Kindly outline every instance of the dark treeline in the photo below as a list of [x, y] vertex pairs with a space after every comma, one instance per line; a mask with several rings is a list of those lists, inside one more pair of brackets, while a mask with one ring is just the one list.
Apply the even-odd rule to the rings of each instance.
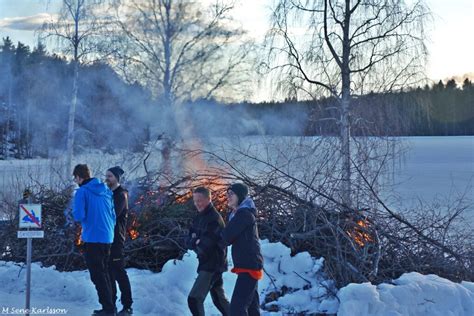
[[[4, 38], [0, 48], [0, 159], [13, 158], [48, 157], [64, 150], [66, 142], [68, 113], [71, 100], [73, 70], [71, 64], [59, 56], [47, 53], [44, 46], [40, 44], [32, 50], [27, 46], [21, 43], [14, 45], [9, 38]], [[142, 110], [151, 105], [151, 97], [142, 87], [125, 83], [110, 67], [100, 64], [95, 64], [80, 67], [78, 105], [76, 119], [76, 139], [78, 150], [82, 147], [104, 149], [135, 149], [146, 140], [147, 128], [136, 123]], [[119, 132], [121, 141], [116, 143], [117, 135]]]
[[[377, 94], [373, 93], [355, 98], [351, 103], [352, 119], [352, 135], [394, 136], [445, 136], [474, 135], [474, 84], [466, 78], [460, 87], [454, 80], [450, 80], [445, 84], [441, 81], [431, 87], [427, 85], [422, 88], [411, 89], [407, 91]], [[334, 99], [325, 99], [312, 104], [309, 122], [307, 126], [306, 133], [310, 135], [321, 134], [336, 134], [338, 130], [334, 120], [326, 118], [334, 118], [339, 116], [338, 111], [334, 109]]]
[[[44, 46], [40, 44], [32, 50], [20, 42], [15, 45], [9, 38], [4, 38], [0, 46], [0, 159], [13, 158], [49, 157], [65, 150], [68, 113], [72, 92], [72, 65], [62, 57], [47, 52]], [[122, 149], [139, 150], [150, 140], [151, 135], [163, 132], [176, 133], [173, 129], [175, 125], [170, 123], [175, 117], [171, 110], [160, 108], [160, 102], [154, 99], [146, 89], [138, 84], [128, 84], [107, 65], [97, 63], [80, 66], [78, 102], [76, 117], [76, 151], [97, 149], [109, 152]], [[393, 93], [377, 94], [373, 93], [355, 98], [352, 102], [352, 135], [391, 135], [395, 136], [420, 135], [474, 135], [474, 84], [467, 79], [460, 86], [453, 80], [419, 88]], [[185, 107], [187, 116], [192, 120], [195, 133], [201, 137], [231, 135], [336, 135], [338, 130], [336, 118], [340, 116], [334, 99], [324, 98], [317, 101], [297, 101], [225, 104], [210, 100], [192, 101]]]

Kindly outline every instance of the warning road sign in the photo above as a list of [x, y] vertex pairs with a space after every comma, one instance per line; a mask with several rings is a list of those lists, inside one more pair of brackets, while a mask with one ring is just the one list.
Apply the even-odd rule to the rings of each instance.
[[41, 215], [41, 204], [20, 204], [19, 211], [19, 228], [42, 228]]

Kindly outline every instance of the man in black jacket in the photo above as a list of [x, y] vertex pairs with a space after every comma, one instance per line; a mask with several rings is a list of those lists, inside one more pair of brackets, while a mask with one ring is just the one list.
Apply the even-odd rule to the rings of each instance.
[[122, 311], [117, 315], [124, 316], [128, 316], [133, 314], [132, 305], [133, 301], [132, 298], [130, 282], [125, 267], [124, 254], [123, 250], [127, 231], [126, 229], [126, 225], [128, 214], [128, 191], [121, 186], [120, 179], [124, 172], [120, 167], [117, 166], [109, 169], [106, 173], [106, 182], [113, 193], [114, 206], [116, 214], [116, 224], [114, 232], [114, 239], [111, 248], [111, 252], [109, 266], [109, 275], [111, 283], [113, 301], [115, 302], [117, 298], [116, 282], [118, 283], [121, 293], [121, 302], [123, 306]]
[[222, 274], [227, 270], [227, 254], [226, 249], [219, 248], [217, 244], [220, 238], [221, 233], [225, 225], [221, 216], [214, 207], [211, 201], [211, 194], [208, 188], [200, 187], [194, 190], [193, 195], [193, 200], [198, 212], [189, 231], [188, 248], [193, 250], [197, 253], [199, 262], [197, 271], [198, 275], [192, 289], [189, 294], [188, 299], [188, 305], [191, 312], [194, 316], [200, 316], [205, 315], [204, 306], [204, 301], [208, 293], [210, 292], [214, 304], [221, 313], [226, 316], [229, 315], [229, 302], [224, 294]]

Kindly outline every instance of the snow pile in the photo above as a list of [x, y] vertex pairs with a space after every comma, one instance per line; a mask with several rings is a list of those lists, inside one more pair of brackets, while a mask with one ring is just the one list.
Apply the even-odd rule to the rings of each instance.
[[[324, 279], [322, 272], [323, 259], [314, 259], [307, 253], [301, 253], [291, 258], [289, 248], [280, 243], [271, 243], [262, 239], [261, 243], [267, 273], [259, 284], [262, 304], [269, 294], [273, 301], [266, 305], [276, 312], [263, 315], [281, 315], [290, 311], [307, 313], [321, 311], [337, 312], [337, 299], [328, 295], [327, 289], [334, 288], [333, 283]], [[134, 309], [137, 315], [190, 315], [187, 304], [187, 296], [195, 280], [198, 261], [194, 252], [189, 252], [180, 260], [171, 260], [165, 264], [161, 273], [153, 273], [147, 270], [127, 269], [131, 281], [134, 301]], [[82, 316], [99, 307], [95, 290], [87, 271], [59, 272], [52, 267], [44, 268], [35, 263], [32, 267], [32, 307], [41, 308], [63, 308], [68, 310], [67, 315], [75, 315]], [[9, 262], [0, 262], [0, 308], [23, 308], [26, 274], [21, 265]], [[227, 296], [230, 300], [237, 275], [227, 271], [224, 275], [224, 285]], [[208, 315], [220, 315], [208, 294], [205, 306]]]
[[274, 297], [278, 297], [276, 301], [265, 303], [266, 309], [278, 311], [278, 315], [292, 313], [336, 313], [338, 305], [337, 297], [335, 299], [335, 287], [334, 282], [326, 279], [322, 271], [324, 260], [323, 258], [318, 259], [312, 258], [308, 252], [299, 253], [292, 257], [290, 255], [291, 250], [281, 243], [269, 243], [266, 239], [261, 242], [265, 265], [265, 275], [259, 286], [262, 301], [265, 301], [265, 296]]
[[350, 284], [339, 291], [338, 296], [341, 302], [339, 307], [338, 316], [360, 315], [371, 316], [419, 316], [423, 315], [430, 316], [469, 316], [474, 315], [474, 283], [468, 282], [455, 283], [435, 275], [424, 275], [413, 272], [404, 274], [399, 278], [393, 281], [393, 284], [381, 284], [376, 286], [369, 283], [357, 284]]
[[[325, 278], [322, 271], [324, 260], [312, 258], [308, 253], [304, 252], [291, 257], [289, 248], [280, 243], [271, 243], [266, 240], [261, 240], [262, 250], [265, 261], [265, 276], [259, 283], [260, 299], [266, 310], [262, 315], [315, 314], [361, 315], [368, 316], [429, 316], [474, 316], [474, 283], [469, 282], [455, 283], [434, 275], [422, 275], [418, 273], [406, 273], [391, 284], [383, 284], [376, 286], [369, 283], [348, 285], [337, 292], [337, 298], [331, 294], [336, 292], [333, 282]], [[190, 315], [187, 305], [187, 296], [196, 277], [197, 259], [193, 252], [189, 252], [180, 260], [172, 260], [166, 263], [161, 273], [155, 273], [146, 270], [128, 269], [133, 291], [135, 315], [143, 316], [161, 316]], [[32, 308], [64, 310], [71, 316], [84, 316], [93, 310], [99, 308], [96, 292], [87, 271], [59, 272], [52, 267], [45, 268], [36, 263], [32, 265]], [[24, 308], [26, 271], [21, 264], [0, 261], [0, 310]], [[224, 285], [227, 296], [231, 297], [236, 278], [235, 274], [226, 271], [224, 275]], [[206, 315], [220, 315], [208, 295], [205, 303]]]

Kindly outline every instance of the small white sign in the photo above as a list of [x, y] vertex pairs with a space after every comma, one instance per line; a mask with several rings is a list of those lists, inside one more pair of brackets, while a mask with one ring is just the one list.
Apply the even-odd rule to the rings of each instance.
[[19, 228], [42, 228], [41, 215], [41, 210], [42, 212], [41, 204], [20, 204], [19, 209]]
[[17, 238], [44, 238], [44, 231], [18, 231], [17, 234]]

